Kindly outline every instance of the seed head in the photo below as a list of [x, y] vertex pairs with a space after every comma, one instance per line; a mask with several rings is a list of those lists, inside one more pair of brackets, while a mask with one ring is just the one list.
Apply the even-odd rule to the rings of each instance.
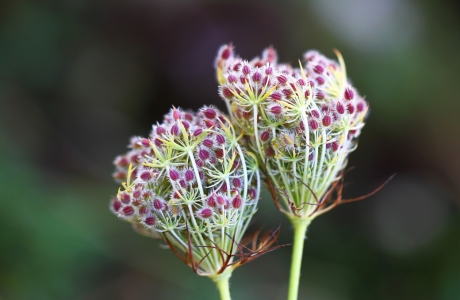
[[[226, 102], [237, 130], [243, 135], [247, 148], [256, 154], [260, 166], [275, 197], [282, 199], [280, 209], [291, 217], [311, 218], [317, 215], [323, 197], [333, 183], [337, 181], [346, 165], [348, 154], [356, 148], [356, 139], [359, 135], [368, 109], [368, 104], [348, 81], [342, 56], [337, 51], [338, 63], [313, 50], [304, 54], [304, 61], [299, 68], [294, 68], [287, 64], [277, 64], [276, 52], [271, 48], [264, 50], [263, 55], [248, 62], [235, 55], [233, 45], [231, 54], [217, 66], [217, 73], [222, 75], [220, 85], [222, 99]], [[243, 78], [243, 81], [225, 79], [229, 78]], [[242, 69], [235, 66], [244, 66]]]
[[[154, 126], [148, 138], [133, 137], [127, 154], [115, 158], [116, 180], [120, 179], [120, 174], [125, 174], [121, 188], [116, 197], [112, 199], [110, 208], [118, 216], [131, 223], [144, 234], [163, 239], [178, 256], [183, 258], [199, 275], [214, 276], [226, 269], [236, 267], [240, 241], [257, 207], [260, 185], [259, 180], [258, 167], [253, 155], [248, 155], [246, 149], [238, 144], [236, 133], [226, 116], [215, 107], [206, 106], [197, 113], [188, 112], [174, 108], [165, 116], [163, 122]], [[221, 52], [220, 59], [224, 60], [231, 57], [231, 47], [227, 46]], [[248, 63], [243, 66], [249, 67]]]

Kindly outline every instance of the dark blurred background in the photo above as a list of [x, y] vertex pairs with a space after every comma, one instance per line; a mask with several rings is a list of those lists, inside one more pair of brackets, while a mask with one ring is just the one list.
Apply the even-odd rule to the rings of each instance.
[[[460, 99], [460, 57], [460, 6], [452, 1], [371, 0], [245, 1], [89, 0], [46, 1], [8, 0], [0, 4], [0, 299], [218, 299], [218, 293], [212, 281], [197, 276], [157, 242], [139, 235], [109, 212], [108, 203], [119, 187], [111, 180], [112, 162], [116, 155], [125, 152], [130, 135], [147, 135], [151, 127], [172, 105], [196, 109], [207, 103], [225, 109], [218, 95], [213, 66], [215, 55], [220, 44], [232, 42], [243, 57], [252, 58], [271, 44], [277, 49], [281, 60], [295, 64], [305, 50], [314, 48], [333, 58], [333, 48], [341, 50], [346, 62], [349, 77], [370, 103], [371, 111], [357, 151], [352, 154], [349, 165], [356, 167], [349, 175], [345, 196], [352, 197], [370, 192], [395, 172], [396, 176], [380, 193], [361, 202], [341, 206], [314, 221], [310, 227], [306, 243], [300, 294], [303, 299], [460, 299]], [[284, 247], [235, 270], [231, 283], [233, 299], [286, 299], [291, 247]], [[290, 243], [292, 231], [287, 219], [277, 211], [269, 196], [264, 194], [255, 225], [273, 229], [281, 222], [280, 244]]]

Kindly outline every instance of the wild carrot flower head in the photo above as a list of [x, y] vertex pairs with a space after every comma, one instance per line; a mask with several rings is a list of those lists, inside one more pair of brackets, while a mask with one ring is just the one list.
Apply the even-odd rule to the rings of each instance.
[[234, 129], [224, 114], [214, 107], [208, 106], [195, 113], [174, 108], [164, 116], [163, 123], [154, 125], [148, 138], [135, 137], [131, 139], [128, 153], [115, 158], [116, 171], [113, 176], [118, 180], [123, 180], [122, 187], [111, 203], [111, 208], [114, 213], [134, 225], [136, 229], [147, 235], [164, 240], [179, 258], [192, 267], [198, 275], [213, 276], [223, 272], [228, 267], [232, 268], [242, 261], [240, 241], [257, 207], [260, 187], [257, 161], [238, 144]]
[[331, 208], [327, 199], [331, 194], [331, 189], [335, 189], [347, 162], [348, 154], [356, 148], [356, 140], [364, 125], [363, 121], [369, 106], [347, 79], [345, 65], [340, 52], [336, 52], [339, 62], [327, 58], [315, 50], [304, 53], [303, 60], [298, 69], [286, 64], [278, 64], [275, 50], [271, 48], [264, 50], [261, 57], [257, 57], [249, 61], [242, 59], [234, 54], [232, 45], [225, 45], [220, 48], [215, 64], [220, 94], [229, 109], [233, 123], [245, 136], [249, 147], [258, 157], [259, 162], [267, 178], [268, 184], [275, 199], [280, 197], [282, 201], [275, 200], [279, 208], [288, 216], [295, 217], [312, 218]]

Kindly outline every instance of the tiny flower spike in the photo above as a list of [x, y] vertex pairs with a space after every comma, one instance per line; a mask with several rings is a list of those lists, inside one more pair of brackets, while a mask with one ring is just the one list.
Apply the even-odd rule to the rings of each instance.
[[276, 240], [278, 231], [261, 239], [259, 244], [248, 248], [240, 243], [254, 213], [256, 212], [260, 189], [260, 179], [257, 162], [254, 155], [238, 144], [238, 138], [227, 117], [214, 107], [208, 106], [195, 113], [184, 111], [174, 108], [165, 116], [162, 124], [154, 125], [149, 138], [135, 137], [131, 139], [128, 153], [117, 157], [114, 163], [116, 167], [115, 179], [124, 181], [117, 195], [111, 202], [111, 210], [121, 218], [133, 224], [140, 233], [165, 241], [173, 252], [199, 275], [210, 277], [218, 285], [222, 299], [230, 299], [228, 289], [228, 280], [234, 268], [278, 247], [270, 247]]
[[344, 171], [349, 153], [356, 149], [358, 137], [364, 125], [364, 120], [368, 110], [368, 104], [347, 79], [345, 65], [340, 53], [336, 51], [338, 62], [327, 58], [316, 51], [308, 51], [303, 55], [304, 62], [299, 64], [299, 69], [286, 64], [278, 64], [275, 50], [271, 48], [264, 51], [262, 57], [257, 57], [250, 61], [246, 61], [235, 55], [231, 45], [225, 45], [220, 48], [215, 64], [220, 96], [225, 102], [230, 112], [232, 121], [238, 132], [243, 135], [246, 147], [256, 154], [267, 185], [279, 210], [288, 216], [294, 228], [294, 244], [289, 293], [289, 300], [297, 299], [297, 294], [303, 245], [307, 227], [313, 219], [339, 204], [359, 199], [341, 200]]

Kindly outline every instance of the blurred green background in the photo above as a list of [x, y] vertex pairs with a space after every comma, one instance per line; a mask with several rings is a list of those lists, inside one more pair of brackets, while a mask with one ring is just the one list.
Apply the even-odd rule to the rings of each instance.
[[[357, 151], [352, 154], [349, 165], [357, 167], [348, 176], [345, 197], [355, 197], [371, 191], [393, 174], [398, 174], [381, 192], [364, 201], [341, 206], [314, 221], [308, 232], [301, 281], [300, 299], [460, 299], [460, 74], [460, 6], [454, 1], [369, 0], [253, 1], [70, 0], [62, 1], [9, 0], [0, 2], [0, 299], [218, 299], [218, 292], [211, 281], [197, 276], [157, 242], [134, 233], [129, 224], [119, 220], [108, 211], [108, 203], [119, 187], [111, 179], [113, 158], [124, 151], [131, 135], [147, 135], [151, 127], [172, 105], [196, 109], [206, 103], [225, 108], [218, 96], [213, 67], [214, 57], [220, 44], [232, 42], [243, 57], [252, 58], [269, 45], [276, 47], [281, 60], [295, 64], [305, 50], [314, 48], [333, 58], [334, 47], [341, 51], [346, 61], [349, 77], [370, 103], [371, 111]], [[286, 247], [261, 257], [235, 271], [231, 283], [233, 299], [285, 299], [291, 248]], [[264, 194], [255, 227], [274, 228], [281, 222], [280, 244], [290, 243], [292, 231], [287, 219], [277, 211], [269, 196]]]

